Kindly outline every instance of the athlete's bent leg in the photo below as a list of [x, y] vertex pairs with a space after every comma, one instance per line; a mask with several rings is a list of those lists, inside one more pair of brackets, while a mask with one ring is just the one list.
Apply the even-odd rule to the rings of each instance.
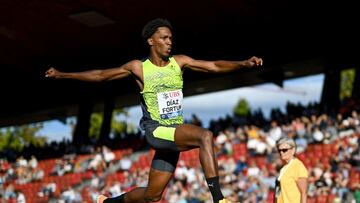
[[141, 203], [156, 202], [160, 200], [163, 192], [172, 176], [171, 172], [156, 170], [158, 169], [151, 168], [150, 171], [148, 185], [146, 188], [136, 188], [128, 193], [125, 194], [124, 199], [124, 203]]
[[99, 196], [100, 202], [98, 199], [98, 203], [143, 203], [156, 202], [160, 200], [162, 196], [162, 194], [171, 178], [175, 169], [179, 156], [179, 152], [165, 152], [167, 153], [157, 151], [153, 159], [149, 174], [148, 187], [139, 187], [134, 189], [129, 192], [114, 198], [107, 198], [103, 196]]
[[214, 201], [214, 203], [218, 203], [220, 201], [224, 198], [220, 189], [219, 179], [218, 172], [218, 164], [215, 156], [213, 144], [213, 135], [211, 131], [202, 128], [194, 125], [186, 124], [176, 126], [175, 137], [175, 142], [178, 148], [182, 151], [191, 149], [195, 148], [199, 148], [199, 154], [200, 162], [202, 167], [211, 193]]
[[[172, 176], [172, 173], [163, 171], [161, 171], [151, 168], [150, 170], [149, 179], [149, 183], [147, 187], [139, 187], [132, 190], [117, 197], [104, 199], [101, 201], [98, 200], [98, 203], [143, 203], [156, 202], [160, 200], [162, 196], [162, 194]], [[100, 196], [101, 199], [105, 196]]]
[[195, 148], [199, 148], [199, 154], [200, 162], [204, 171], [205, 177], [208, 178], [218, 176], [218, 166], [215, 155], [214, 151], [213, 142], [213, 135], [211, 131], [202, 128], [194, 125], [186, 124], [176, 126], [175, 137], [175, 142], [180, 151], [183, 151]]

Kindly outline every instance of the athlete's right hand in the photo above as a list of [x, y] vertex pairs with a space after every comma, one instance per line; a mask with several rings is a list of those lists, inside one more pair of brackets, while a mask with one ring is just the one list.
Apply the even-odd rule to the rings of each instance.
[[55, 77], [59, 76], [59, 74], [60, 72], [54, 68], [52, 67], [48, 69], [45, 73], [45, 77], [52, 78], [57, 78]]

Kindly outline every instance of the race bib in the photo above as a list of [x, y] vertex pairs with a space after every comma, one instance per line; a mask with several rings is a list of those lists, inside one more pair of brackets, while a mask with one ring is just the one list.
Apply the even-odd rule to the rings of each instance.
[[158, 93], [157, 95], [158, 103], [160, 118], [163, 119], [169, 119], [174, 118], [180, 116], [182, 116], [182, 105], [183, 95], [182, 90], [177, 90], [173, 91]]

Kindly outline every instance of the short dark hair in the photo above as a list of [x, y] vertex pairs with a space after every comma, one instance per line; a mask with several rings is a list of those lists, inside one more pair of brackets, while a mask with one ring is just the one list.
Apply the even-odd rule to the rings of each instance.
[[157, 30], [157, 28], [162, 27], [166, 27], [172, 30], [172, 27], [170, 22], [166, 19], [160, 18], [156, 18], [156, 19], [149, 21], [144, 27], [142, 31], [142, 37], [144, 41], [145, 41], [153, 35]]

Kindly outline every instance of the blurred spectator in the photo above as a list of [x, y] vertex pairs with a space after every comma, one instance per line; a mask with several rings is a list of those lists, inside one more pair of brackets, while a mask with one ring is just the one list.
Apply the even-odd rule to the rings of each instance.
[[38, 192], [38, 196], [42, 197], [46, 196], [49, 197], [53, 197], [55, 193], [57, 188], [56, 183], [52, 182], [48, 183], [44, 183], [41, 189], [42, 190]]
[[313, 130], [312, 136], [314, 141], [314, 143], [322, 143], [324, 139], [324, 135], [322, 131], [321, 132], [320, 127], [316, 126]]
[[96, 153], [90, 161], [88, 167], [88, 169], [90, 169], [94, 171], [101, 170], [105, 168], [106, 168], [106, 164], [104, 160], [102, 155], [101, 148], [97, 148]]
[[267, 144], [272, 148], [275, 148], [276, 140], [278, 140], [282, 135], [282, 131], [280, 127], [278, 125], [276, 121], [272, 120], [271, 122], [271, 126], [269, 131], [269, 135], [266, 139]]
[[15, 190], [16, 195], [17, 195], [16, 199], [17, 203], [26, 203], [26, 199], [24, 194], [20, 191], [19, 190]]
[[132, 161], [129, 156], [130, 155], [125, 154], [124, 155], [119, 162], [120, 166], [120, 170], [125, 171], [129, 171], [131, 169], [132, 165]]
[[17, 197], [17, 195], [15, 191], [14, 185], [13, 184], [9, 184], [5, 189], [4, 194], [4, 199], [6, 200], [13, 199]]
[[278, 150], [280, 155], [280, 159], [282, 160], [283, 164], [276, 182], [276, 203], [296, 202], [305, 203], [307, 202], [308, 172], [304, 165], [299, 159], [295, 158], [296, 146], [295, 142], [293, 139], [286, 137], [279, 139], [276, 144]]
[[102, 152], [104, 159], [105, 162], [107, 167], [109, 167], [110, 163], [115, 159], [115, 155], [109, 148], [104, 145], [103, 147], [102, 145]]
[[36, 169], [38, 165], [38, 161], [34, 155], [32, 155], [30, 161], [29, 159], [29, 164], [32, 169]]
[[308, 144], [306, 138], [305, 140], [304, 135], [298, 135], [296, 139], [295, 137], [295, 142], [297, 147], [296, 152], [297, 154], [300, 153], [304, 152], [306, 149]]
[[236, 163], [236, 167], [234, 173], [237, 174], [244, 172], [246, 169], [247, 171], [248, 166], [246, 157], [247, 156], [243, 155], [241, 156], [240, 156], [238, 161]]

